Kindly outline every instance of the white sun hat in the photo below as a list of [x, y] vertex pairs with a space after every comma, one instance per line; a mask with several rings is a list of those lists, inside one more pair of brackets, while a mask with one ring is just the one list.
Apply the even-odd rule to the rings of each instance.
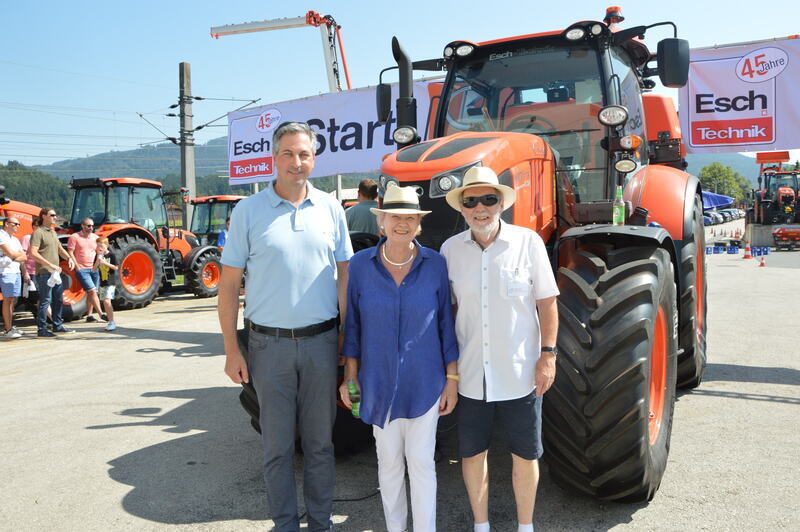
[[446, 198], [447, 203], [454, 209], [460, 212], [462, 206], [461, 204], [462, 194], [467, 188], [482, 187], [489, 187], [493, 188], [501, 195], [503, 202], [503, 209], [505, 210], [512, 206], [516, 198], [515, 190], [510, 187], [499, 183], [496, 173], [490, 167], [474, 166], [467, 171], [464, 176], [463, 185], [447, 193]]
[[432, 211], [420, 210], [419, 197], [415, 187], [401, 187], [392, 183], [385, 192], [381, 208], [369, 208], [373, 214], [381, 213], [402, 214], [418, 214], [425, 215]]

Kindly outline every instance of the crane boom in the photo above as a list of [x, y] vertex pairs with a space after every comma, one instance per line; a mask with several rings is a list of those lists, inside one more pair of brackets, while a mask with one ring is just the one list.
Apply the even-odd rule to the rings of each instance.
[[[336, 39], [339, 28], [331, 15], [321, 16], [318, 12], [310, 11], [303, 17], [295, 17], [274, 19], [254, 22], [216, 26], [210, 28], [210, 35], [216, 39], [223, 36], [302, 27], [307, 26], [319, 27], [321, 33], [323, 52], [330, 92], [336, 92], [341, 91], [341, 86], [336, 47]], [[344, 66], [348, 88], [350, 88], [349, 78], [346, 63]], [[344, 62], [344, 54], [342, 49], [342, 57]]]

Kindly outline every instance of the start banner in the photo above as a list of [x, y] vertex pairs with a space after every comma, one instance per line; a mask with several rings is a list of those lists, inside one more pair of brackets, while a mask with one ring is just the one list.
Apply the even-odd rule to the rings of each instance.
[[[396, 119], [393, 112], [387, 124], [378, 124], [376, 114], [376, 87], [369, 87], [327, 94], [257, 107], [228, 114], [229, 168], [229, 184], [236, 185], [274, 180], [276, 175], [273, 165], [272, 136], [275, 129], [282, 123], [289, 121], [307, 122], [317, 135], [316, 160], [312, 177], [375, 171], [379, 169], [383, 156], [395, 150], [395, 144], [391, 136], [396, 126]], [[414, 94], [417, 100], [418, 128], [424, 137], [430, 101], [429, 89], [434, 90], [442, 82], [429, 80], [414, 82]], [[392, 84], [392, 103], [397, 97], [397, 84]]]
[[793, 149], [798, 147], [797, 140], [800, 136], [800, 99], [797, 94], [800, 83], [800, 39], [787, 38], [782, 40], [766, 41], [692, 50], [688, 82], [679, 92], [681, 126], [688, 153], [715, 153]]

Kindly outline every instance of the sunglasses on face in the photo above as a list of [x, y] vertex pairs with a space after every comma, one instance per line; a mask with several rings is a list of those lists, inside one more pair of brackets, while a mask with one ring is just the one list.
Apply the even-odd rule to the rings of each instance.
[[498, 203], [500, 198], [495, 194], [487, 194], [482, 196], [471, 196], [462, 198], [462, 205], [467, 208], [472, 208], [476, 207], [478, 203], [482, 203], [484, 205], [488, 207], [492, 206]]
[[55, 217], [57, 216], [56, 213], [48, 213], [47, 216], [51, 217]]
[[5, 225], [12, 226], [20, 226], [20, 224], [19, 223], [11, 222], [6, 222]]

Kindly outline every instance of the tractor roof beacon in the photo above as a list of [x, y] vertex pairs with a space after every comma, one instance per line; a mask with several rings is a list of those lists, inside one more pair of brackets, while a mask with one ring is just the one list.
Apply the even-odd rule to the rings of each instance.
[[[548, 246], [561, 293], [558, 372], [544, 410], [546, 456], [554, 479], [562, 486], [603, 499], [623, 501], [648, 501], [654, 496], [666, 468], [676, 387], [697, 387], [705, 370], [706, 302], [704, 234], [699, 180], [685, 172], [684, 149], [674, 105], [670, 98], [650, 93], [656, 74], [667, 88], [685, 85], [688, 74], [689, 46], [671, 22], [620, 29], [620, 9], [610, 8], [604, 21], [580, 21], [560, 30], [476, 43], [464, 39], [446, 44], [441, 58], [412, 63], [395, 37], [391, 43], [400, 78], [394, 137], [400, 150], [383, 160], [379, 184], [384, 190], [391, 182], [419, 187], [421, 208], [434, 211], [423, 219], [422, 243], [435, 248], [465, 227], [462, 218], [445, 204], [445, 193], [459, 186], [466, 170], [475, 165], [491, 166], [502, 183], [515, 188], [518, 201], [502, 215], [507, 222], [537, 230]], [[431, 114], [425, 127], [434, 137], [421, 142], [418, 131], [411, 70], [447, 70], [439, 98], [432, 98]], [[659, 26], [670, 26], [675, 36], [660, 41], [653, 55], [642, 41], [645, 34]], [[625, 225], [612, 226], [612, 202], [617, 185], [624, 187]], [[378, 87], [378, 116], [385, 121], [390, 113], [390, 90], [382, 82]]]

